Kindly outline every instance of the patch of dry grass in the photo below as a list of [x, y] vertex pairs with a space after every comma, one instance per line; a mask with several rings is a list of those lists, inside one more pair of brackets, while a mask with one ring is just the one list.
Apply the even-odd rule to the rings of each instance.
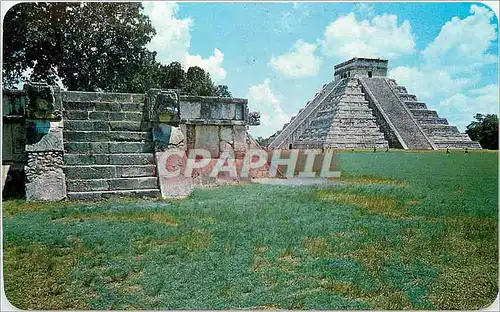
[[138, 211], [133, 213], [127, 212], [126, 213], [118, 211], [107, 211], [103, 212], [96, 213], [90, 212], [76, 212], [64, 217], [53, 219], [58, 222], [73, 221], [81, 221], [88, 220], [109, 221], [132, 222], [138, 222], [145, 221], [158, 223], [162, 224], [166, 224], [172, 226], [176, 226], [180, 225], [180, 221], [170, 215], [166, 212], [158, 212], [160, 211], [153, 212], [149, 211], [143, 212]]
[[330, 180], [335, 181], [341, 182], [344, 184], [373, 184], [392, 185], [402, 187], [408, 187], [409, 185], [407, 181], [401, 180], [397, 180], [385, 178], [370, 176], [342, 176], [339, 178], [329, 178]]
[[366, 212], [376, 214], [380, 214], [389, 217], [400, 217], [406, 213], [405, 207], [401, 207], [396, 200], [390, 197], [382, 195], [371, 195], [357, 194], [339, 191], [321, 191], [317, 193], [320, 200], [326, 200], [348, 205], [352, 205], [356, 207], [362, 212]]
[[322, 237], [310, 237], [302, 241], [302, 248], [303, 248], [310, 254], [315, 257], [322, 256], [326, 254], [328, 249], [328, 245], [326, 239]]
[[92, 292], [87, 293], [82, 289], [69, 291], [71, 282], [68, 277], [70, 272], [80, 257], [90, 257], [90, 252], [84, 250], [79, 243], [73, 248], [64, 248], [54, 249], [41, 244], [34, 244], [26, 247], [4, 247], [3, 259], [4, 269], [4, 277], [6, 296], [13, 305], [20, 309], [31, 309], [40, 310], [49, 309], [53, 310], [76, 309], [88, 309], [87, 300], [92, 297]]
[[189, 231], [183, 235], [179, 238], [179, 242], [190, 251], [196, 250], [203, 249], [210, 247], [212, 240], [212, 235], [208, 230], [204, 229], [194, 229]]

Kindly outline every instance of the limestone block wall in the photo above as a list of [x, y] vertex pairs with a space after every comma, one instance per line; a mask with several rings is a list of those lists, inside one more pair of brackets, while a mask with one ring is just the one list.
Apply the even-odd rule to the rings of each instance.
[[192, 96], [180, 96], [180, 113], [181, 123], [186, 126], [181, 127], [185, 139], [186, 149], [200, 148], [209, 150], [214, 158], [219, 157], [220, 153], [226, 150], [232, 150], [235, 152], [242, 152], [246, 150], [248, 145], [246, 131], [248, 119], [248, 108], [246, 99], [232, 98], [202, 97]]
[[[224, 183], [238, 183], [240, 179], [235, 179], [226, 176], [222, 173], [214, 177], [210, 175], [212, 169], [223, 152], [229, 152], [239, 162], [252, 143], [247, 134], [248, 115], [247, 100], [235, 98], [202, 97], [177, 95], [179, 104], [179, 127], [183, 143], [182, 147], [171, 145], [160, 150], [156, 149], [156, 155], [161, 193], [163, 197], [181, 197], [189, 195], [196, 186], [212, 186]], [[184, 171], [189, 152], [194, 149], [200, 149], [209, 151], [211, 159], [208, 165], [200, 169], [196, 169], [186, 177]], [[180, 169], [180, 174], [174, 177], [169, 176], [168, 171]], [[178, 153], [178, 156], [166, 157], [170, 153]]]
[[[26, 200], [97, 199], [126, 196], [140, 196], [153, 197], [160, 196], [160, 180], [163, 167], [158, 161], [158, 154], [166, 150], [177, 149], [186, 153], [191, 149], [208, 149], [214, 161], [222, 152], [229, 151], [237, 157], [251, 146], [258, 146], [247, 134], [248, 121], [258, 122], [258, 116], [250, 118], [246, 99], [186, 96], [179, 95], [176, 90], [151, 90], [146, 94], [136, 94], [62, 91], [56, 87], [38, 83], [26, 85], [25, 90], [10, 92], [18, 97], [15, 102], [4, 101], [4, 122], [4, 153], [3, 164], [19, 162], [24, 174], [22, 184], [26, 186]], [[201, 173], [196, 177], [189, 177], [190, 185], [203, 185], [219, 181]], [[183, 192], [169, 184], [170, 195]], [[2, 184], [8, 180], [8, 175], [3, 175]]]

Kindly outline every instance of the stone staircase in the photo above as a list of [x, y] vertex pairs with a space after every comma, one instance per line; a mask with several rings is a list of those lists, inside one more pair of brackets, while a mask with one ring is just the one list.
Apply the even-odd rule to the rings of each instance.
[[138, 94], [64, 92], [62, 95], [64, 123], [64, 170], [66, 175], [68, 199], [89, 199], [94, 200], [106, 198], [127, 196], [146, 197], [159, 197], [160, 193], [154, 158], [154, 149], [150, 124], [143, 119], [143, 112], [145, 95]]
[[[413, 116], [399, 97], [389, 85], [385, 78], [360, 78], [364, 86], [373, 96], [378, 103], [379, 107], [387, 117], [392, 124], [399, 137], [407, 148], [412, 149], [434, 149], [433, 145]], [[416, 101], [416, 99], [410, 99]]]
[[286, 123], [283, 128], [268, 138], [268, 147], [273, 148], [288, 148], [289, 144], [296, 141], [303, 133], [313, 119], [314, 113], [323, 102], [331, 97], [333, 92], [334, 94], [342, 81], [333, 81], [322, 86], [322, 90], [315, 94], [312, 100], [307, 102], [305, 107], [298, 112], [297, 115], [292, 117], [289, 123]]
[[457, 149], [461, 148], [482, 149], [479, 143], [471, 140], [468, 135], [460, 132], [456, 126], [449, 125], [447, 119], [439, 117], [436, 111], [428, 109], [425, 103], [418, 101], [416, 96], [408, 93], [405, 87], [397, 85], [396, 81], [392, 79], [387, 79], [389, 86], [397, 93], [399, 97], [405, 104], [419, 124], [422, 129], [437, 148], [443, 149], [450, 148]]
[[295, 144], [298, 148], [360, 148], [387, 147], [388, 143], [376, 122], [376, 119], [366, 100], [358, 79], [350, 78], [343, 78], [342, 82], [328, 98], [324, 101], [316, 112], [312, 121], [304, 132], [298, 139]]

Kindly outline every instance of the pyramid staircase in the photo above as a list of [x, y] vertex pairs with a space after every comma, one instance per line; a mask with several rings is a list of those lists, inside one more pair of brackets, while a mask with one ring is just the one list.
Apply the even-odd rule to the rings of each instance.
[[269, 149], [270, 148], [288, 148], [290, 144], [294, 143], [307, 128], [314, 119], [314, 114], [322, 103], [326, 100], [331, 98], [332, 94], [340, 87], [342, 81], [333, 81], [324, 85], [320, 91], [316, 93], [312, 100], [307, 102], [304, 108], [299, 110], [296, 116], [292, 117], [290, 122], [284, 125], [283, 128], [267, 139]]
[[335, 90], [321, 105], [314, 115], [314, 118], [303, 133], [294, 144], [294, 147], [301, 148], [371, 148], [376, 147], [380, 148], [387, 147], [388, 143], [376, 122], [376, 119], [366, 99], [359, 80], [354, 78], [342, 78], [338, 87]]
[[406, 149], [434, 149], [433, 145], [410, 111], [406, 108], [404, 104], [388, 83], [387, 79], [382, 76], [377, 78], [360, 78], [361, 83], [378, 110], [383, 113], [386, 122], [390, 124], [392, 132], [396, 135], [402, 147]]
[[472, 141], [468, 135], [464, 133], [460, 133], [457, 127], [449, 124], [446, 118], [440, 118], [436, 111], [428, 109], [425, 103], [419, 101], [415, 95], [409, 94], [404, 86], [399, 86], [394, 79], [387, 79], [387, 83], [394, 91], [412, 114], [414, 118], [418, 123], [423, 131], [436, 148], [443, 149], [449, 148], [454, 149], [468, 148], [471, 149], [481, 149], [480, 143]]
[[159, 197], [160, 193], [154, 160], [154, 149], [150, 124], [144, 120], [143, 112], [145, 95], [141, 94], [135, 94], [64, 92], [63, 96], [64, 114], [64, 131], [63, 135], [65, 152], [64, 169], [66, 175], [68, 199], [98, 199], [127, 196], [148, 197]]

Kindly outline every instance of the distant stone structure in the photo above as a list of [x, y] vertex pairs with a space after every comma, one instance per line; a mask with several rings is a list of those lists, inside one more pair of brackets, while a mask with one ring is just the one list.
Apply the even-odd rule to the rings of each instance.
[[258, 123], [258, 114], [248, 113], [247, 99], [189, 96], [180, 94], [175, 90], [152, 89], [146, 94], [111, 93], [62, 91], [58, 87], [35, 83], [25, 85], [25, 90], [3, 90], [4, 125], [3, 156], [2, 162], [4, 174], [2, 178], [3, 191], [17, 179], [16, 189], [24, 188], [26, 200], [52, 200], [73, 199], [90, 200], [126, 196], [167, 197], [188, 195], [194, 186], [218, 182], [201, 174], [178, 183], [163, 183], [159, 172], [166, 165], [158, 162], [162, 152], [175, 149], [185, 152], [191, 149], [210, 149], [211, 157], [216, 158], [224, 151], [243, 152], [258, 145], [247, 132], [248, 125]]
[[447, 119], [439, 117], [436, 111], [428, 109], [425, 103], [420, 102], [415, 95], [409, 94], [405, 87], [397, 85], [396, 81], [387, 77], [388, 60], [363, 58], [354, 58], [335, 66], [334, 80], [323, 87], [282, 129], [266, 140], [268, 148], [369, 148], [386, 147], [408, 149], [435, 149], [458, 148], [481, 149], [479, 143], [471, 140], [467, 135], [459, 132], [456, 126], [449, 125]]

